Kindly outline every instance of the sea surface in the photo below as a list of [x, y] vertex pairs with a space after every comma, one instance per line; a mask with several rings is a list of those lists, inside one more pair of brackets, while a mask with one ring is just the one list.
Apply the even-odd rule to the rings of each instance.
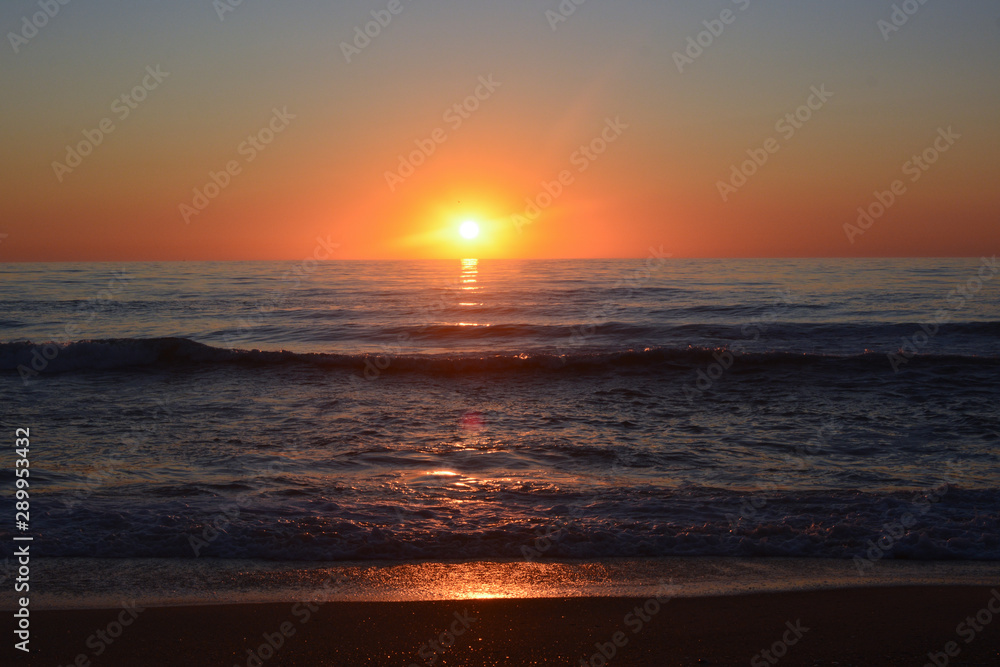
[[[863, 577], [893, 561], [962, 562], [1000, 568], [1000, 280], [996, 265], [977, 259], [822, 260], [681, 260], [652, 255], [644, 260], [496, 261], [0, 264], [0, 422], [12, 446], [14, 428], [31, 428], [31, 544], [64, 594], [87, 585], [55, 573], [91, 571], [95, 558], [134, 563], [256, 563], [258, 572], [353, 563], [400, 565], [461, 560], [543, 564], [666, 558], [821, 559]], [[0, 541], [10, 546], [15, 499], [6, 491], [0, 501]], [[13, 454], [3, 466], [3, 488], [13, 489]]]

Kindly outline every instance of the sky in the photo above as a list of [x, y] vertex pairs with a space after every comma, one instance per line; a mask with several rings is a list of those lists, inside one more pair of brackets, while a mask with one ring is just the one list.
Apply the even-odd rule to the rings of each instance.
[[[647, 257], [652, 249], [678, 257], [990, 256], [1000, 250], [1000, 77], [1000, 4], [992, 0], [917, 1], [849, 0], [584, 0], [499, 3], [482, 0], [305, 0], [93, 1], [11, 0], [0, 4], [3, 160], [0, 164], [0, 261], [297, 260], [334, 246], [331, 259]], [[467, 241], [457, 231], [467, 219], [479, 223], [480, 236]]]

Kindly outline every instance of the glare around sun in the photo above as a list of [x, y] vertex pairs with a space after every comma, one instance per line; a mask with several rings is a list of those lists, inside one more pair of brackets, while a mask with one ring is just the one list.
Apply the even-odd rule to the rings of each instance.
[[459, 232], [462, 237], [469, 240], [475, 239], [479, 234], [480, 230], [477, 222], [470, 220], [462, 223], [459, 229]]

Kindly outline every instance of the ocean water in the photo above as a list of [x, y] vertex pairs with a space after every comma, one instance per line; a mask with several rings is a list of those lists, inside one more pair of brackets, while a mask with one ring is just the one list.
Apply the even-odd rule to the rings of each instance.
[[[862, 260], [677, 260], [653, 256], [638, 260], [194, 263], [0, 265], [0, 421], [11, 440], [14, 428], [31, 428], [32, 549], [66, 567], [95, 559], [296, 563], [412, 563], [461, 559], [549, 561], [666, 557], [819, 558], [871, 572], [887, 561], [1000, 561], [1000, 288], [995, 264], [976, 259]], [[14, 516], [13, 497], [0, 497], [0, 516]], [[3, 522], [0, 539], [10, 545], [11, 526]], [[2, 472], [5, 486], [12, 486], [11, 462]]]

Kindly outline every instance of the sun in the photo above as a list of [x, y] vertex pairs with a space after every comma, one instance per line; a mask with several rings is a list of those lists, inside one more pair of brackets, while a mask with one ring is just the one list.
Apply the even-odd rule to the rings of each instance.
[[460, 225], [459, 229], [459, 233], [464, 239], [471, 240], [477, 238], [480, 232], [480, 229], [478, 223], [472, 220], [467, 220]]

